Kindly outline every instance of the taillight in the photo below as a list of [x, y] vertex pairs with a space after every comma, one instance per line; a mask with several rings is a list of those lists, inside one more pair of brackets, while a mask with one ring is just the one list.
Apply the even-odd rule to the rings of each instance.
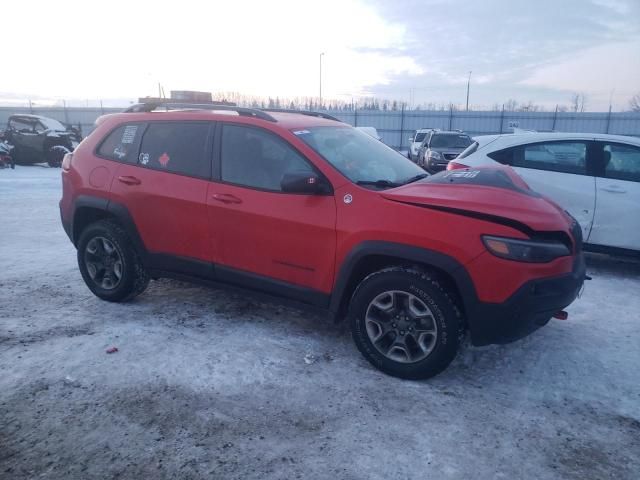
[[448, 164], [446, 169], [449, 171], [453, 170], [471, 168], [468, 166], [454, 161], [450, 161]]
[[71, 166], [71, 162], [73, 157], [73, 153], [67, 153], [63, 158], [62, 165], [62, 169], [66, 171], [68, 171], [69, 170]]

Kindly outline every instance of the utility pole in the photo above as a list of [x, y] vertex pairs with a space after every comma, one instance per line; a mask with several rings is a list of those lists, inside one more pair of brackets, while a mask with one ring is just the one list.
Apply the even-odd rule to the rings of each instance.
[[469, 109], [469, 93], [470, 83], [470, 79], [472, 72], [473, 71], [469, 71], [468, 75], [468, 79], [466, 97], [466, 111], [470, 110]]
[[319, 100], [320, 108], [322, 108], [322, 58], [325, 52], [321, 52], [319, 56]]

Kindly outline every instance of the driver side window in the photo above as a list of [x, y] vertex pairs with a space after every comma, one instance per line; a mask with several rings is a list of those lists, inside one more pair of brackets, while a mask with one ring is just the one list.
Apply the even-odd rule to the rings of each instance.
[[34, 129], [33, 128], [33, 124], [29, 122], [23, 121], [19, 119], [12, 119], [10, 122], [10, 127], [14, 130], [18, 132], [25, 133], [32, 133]]
[[222, 181], [253, 188], [274, 191], [281, 191], [281, 181], [285, 173], [298, 172], [305, 172], [314, 173], [313, 169], [303, 157], [283, 140], [274, 135], [262, 129], [238, 125], [224, 124], [222, 132], [221, 161], [221, 177]]

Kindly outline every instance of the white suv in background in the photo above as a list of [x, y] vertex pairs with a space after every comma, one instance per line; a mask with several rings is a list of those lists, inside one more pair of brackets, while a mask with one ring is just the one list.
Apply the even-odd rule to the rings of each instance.
[[432, 128], [423, 128], [415, 131], [414, 135], [411, 137], [409, 137], [409, 149], [407, 155], [408, 158], [413, 161], [416, 162], [418, 158], [419, 150], [428, 133], [434, 129]]
[[600, 134], [558, 133], [526, 133], [475, 137], [473, 144], [448, 165], [449, 170], [495, 164], [496, 162], [512, 166], [533, 189], [549, 197], [559, 204], [578, 220], [582, 228], [584, 240], [593, 251], [611, 251], [619, 249], [640, 251], [640, 138]]

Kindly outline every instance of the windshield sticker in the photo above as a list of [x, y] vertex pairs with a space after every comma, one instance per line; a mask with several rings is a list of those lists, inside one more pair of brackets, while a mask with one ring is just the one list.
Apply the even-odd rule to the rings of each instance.
[[125, 127], [122, 137], [121, 143], [124, 144], [132, 144], [134, 140], [138, 127], [137, 125], [130, 125]]
[[166, 167], [169, 162], [170, 158], [168, 154], [165, 152], [158, 158], [158, 162], [164, 167]]
[[452, 177], [453, 178], [469, 178], [471, 179], [476, 177], [480, 172], [479, 170], [472, 170], [468, 171], [452, 171], [448, 172], [443, 176], [446, 178]]
[[296, 135], [301, 135], [308, 134], [311, 132], [308, 130], [300, 130], [292, 132]]
[[113, 155], [119, 159], [122, 159], [127, 156], [125, 155], [127, 154], [125, 149], [120, 145], [118, 146], [116, 146], [113, 152]]
[[148, 153], [141, 153], [139, 156], [139, 160], [141, 164], [146, 165], [149, 163], [150, 157]]

